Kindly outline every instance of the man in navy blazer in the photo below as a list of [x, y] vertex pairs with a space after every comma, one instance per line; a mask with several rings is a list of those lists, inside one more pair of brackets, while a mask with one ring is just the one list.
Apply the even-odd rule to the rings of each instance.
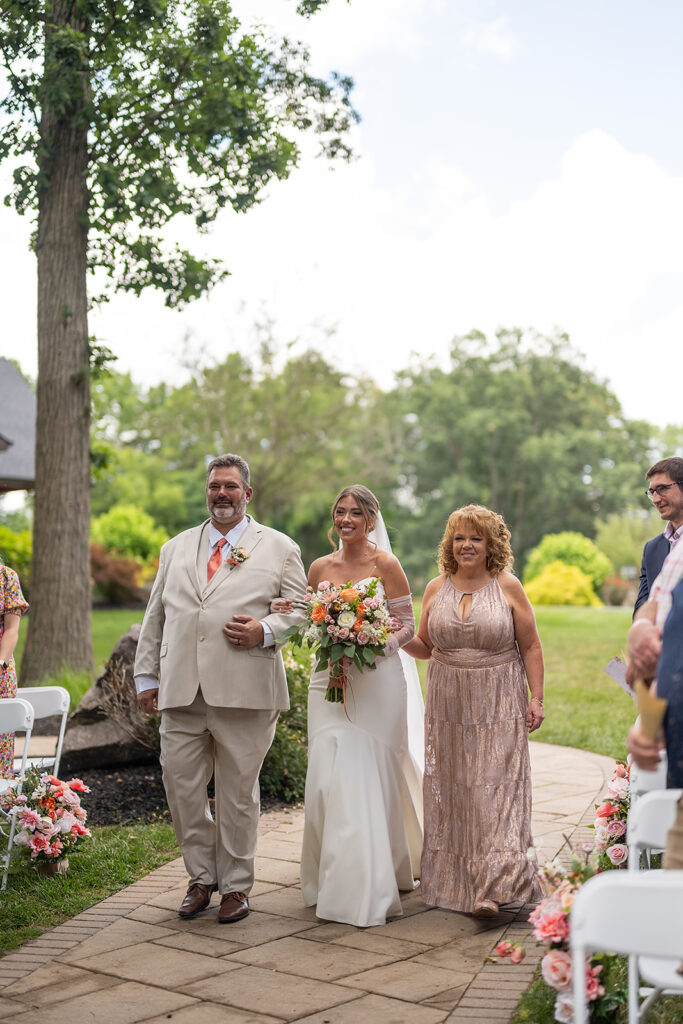
[[638, 593], [633, 613], [648, 599], [651, 586], [661, 570], [665, 559], [683, 533], [683, 458], [673, 456], [660, 460], [651, 467], [646, 475], [649, 485], [647, 493], [666, 525], [664, 532], [645, 543], [643, 552]]

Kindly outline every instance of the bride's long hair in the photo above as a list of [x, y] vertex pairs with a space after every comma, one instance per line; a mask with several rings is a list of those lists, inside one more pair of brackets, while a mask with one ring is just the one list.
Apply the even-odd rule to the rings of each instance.
[[[380, 510], [380, 505], [378, 499], [368, 488], [361, 484], [353, 484], [342, 489], [336, 497], [331, 508], [331, 514], [334, 524], [334, 517], [337, 506], [342, 499], [350, 496], [357, 502], [361, 510], [368, 534], [373, 529]], [[333, 524], [328, 531], [328, 538], [333, 549], [337, 550], [338, 546], [334, 538], [335, 530]]]

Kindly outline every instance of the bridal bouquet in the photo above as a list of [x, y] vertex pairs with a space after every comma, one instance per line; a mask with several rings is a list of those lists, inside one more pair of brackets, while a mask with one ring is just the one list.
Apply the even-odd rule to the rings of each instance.
[[306, 619], [299, 625], [290, 627], [281, 639], [293, 639], [295, 643], [306, 646], [316, 652], [316, 669], [330, 668], [329, 685], [324, 699], [333, 702], [345, 702], [345, 691], [347, 684], [344, 659], [349, 659], [362, 671], [367, 668], [376, 668], [375, 661], [378, 656], [384, 656], [384, 649], [392, 630], [393, 622], [382, 597], [377, 594], [379, 579], [373, 578], [369, 582], [355, 585], [351, 583], [337, 586], [323, 580], [315, 591], [310, 586], [306, 593]]

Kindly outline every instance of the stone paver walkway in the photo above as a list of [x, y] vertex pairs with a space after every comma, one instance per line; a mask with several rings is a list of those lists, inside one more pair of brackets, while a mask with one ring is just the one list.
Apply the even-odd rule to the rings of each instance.
[[[465, 915], [424, 907], [417, 890], [403, 898], [404, 917], [367, 930], [318, 920], [313, 909], [303, 907], [298, 881], [304, 810], [297, 808], [271, 812], [261, 817], [255, 884], [250, 900], [252, 913], [242, 922], [220, 926], [216, 920], [217, 896], [209, 909], [190, 922], [181, 921], [176, 912], [188, 882], [180, 859], [173, 862], [0, 959], [0, 1020], [16, 1024], [94, 1022], [101, 1024], [280, 1024], [287, 1021], [302, 1024], [505, 1024], [532, 978], [540, 955], [529, 933], [528, 907], [510, 906], [497, 919], [483, 923]], [[583, 828], [614, 767], [610, 759], [577, 750], [531, 743], [534, 790], [533, 826], [543, 860], [566, 850], [566, 836], [583, 842]], [[518, 967], [490, 956], [502, 937], [526, 943], [527, 959]]]

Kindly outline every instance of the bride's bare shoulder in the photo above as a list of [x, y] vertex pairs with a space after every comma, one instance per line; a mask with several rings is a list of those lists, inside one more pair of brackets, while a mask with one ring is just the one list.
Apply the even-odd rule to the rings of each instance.
[[329, 554], [318, 558], [311, 563], [308, 574], [308, 583], [315, 588], [320, 581], [324, 580], [334, 565], [334, 554]]

